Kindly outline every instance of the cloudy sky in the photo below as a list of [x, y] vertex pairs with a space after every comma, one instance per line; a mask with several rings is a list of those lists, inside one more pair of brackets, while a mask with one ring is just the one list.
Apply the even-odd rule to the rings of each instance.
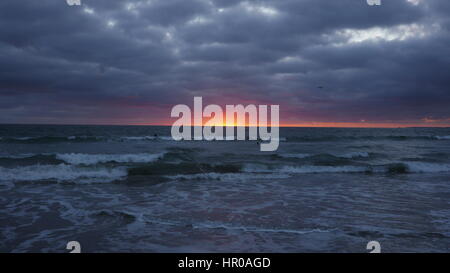
[[194, 96], [202, 96], [206, 104], [279, 104], [282, 125], [333, 126], [419, 126], [441, 126], [450, 124], [450, 0], [382, 0], [382, 6], [368, 6], [365, 0], [258, 0], [251, 1], [229, 0], [160, 0], [138, 1], [82, 0], [82, 6], [68, 6], [65, 0], [1, 0], [0, 8], [0, 123], [115, 124], [171, 124], [170, 113], [172, 106], [182, 103], [192, 105]]

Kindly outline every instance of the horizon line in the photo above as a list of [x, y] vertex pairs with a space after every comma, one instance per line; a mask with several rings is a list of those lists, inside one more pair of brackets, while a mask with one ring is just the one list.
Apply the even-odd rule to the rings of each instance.
[[[434, 125], [430, 126], [425, 124], [412, 124], [408, 125], [404, 124], [386, 123], [372, 123], [374, 124], [367, 123], [362, 126], [356, 123], [344, 123], [329, 123], [330, 125], [324, 125], [328, 123], [314, 124], [282, 124], [277, 127], [282, 128], [350, 128], [383, 129], [390, 129], [413, 128], [450, 128], [450, 124]], [[171, 127], [173, 124], [100, 124], [85, 124], [69, 123], [65, 124], [59, 123], [0, 123], [0, 126], [7, 125], [13, 125], [38, 126], [129, 126], [166, 127]], [[258, 126], [226, 125], [222, 125], [222, 127], [260, 127]], [[198, 127], [195, 125], [191, 127]], [[268, 128], [273, 127], [269, 125]]]

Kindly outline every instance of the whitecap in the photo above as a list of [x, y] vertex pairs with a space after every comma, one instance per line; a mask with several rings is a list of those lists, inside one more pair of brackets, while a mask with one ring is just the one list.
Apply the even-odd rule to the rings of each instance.
[[144, 153], [136, 154], [88, 154], [72, 153], [67, 154], [57, 154], [56, 157], [57, 159], [65, 161], [66, 163], [78, 165], [84, 164], [85, 165], [94, 165], [94, 164], [111, 162], [120, 163], [147, 163], [155, 161], [159, 159], [164, 155], [163, 153], [153, 154]]
[[122, 179], [127, 176], [127, 171], [123, 168], [116, 168], [112, 169], [108, 168], [84, 168], [71, 165], [60, 164], [58, 165], [37, 165], [9, 168], [0, 167], [0, 181], [33, 181], [48, 180], [82, 182], [110, 182], [116, 180]]

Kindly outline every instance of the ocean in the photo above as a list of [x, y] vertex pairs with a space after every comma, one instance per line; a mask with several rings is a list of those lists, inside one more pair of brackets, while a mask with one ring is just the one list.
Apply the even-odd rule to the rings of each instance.
[[0, 125], [0, 252], [68, 252], [65, 245], [70, 241], [79, 241], [83, 252], [368, 252], [366, 246], [369, 241], [379, 241], [382, 252], [450, 252], [450, 128], [353, 129], [323, 128], [280, 128], [280, 146], [276, 152], [260, 152], [257, 141], [172, 141], [169, 127], [143, 126], [88, 126]]

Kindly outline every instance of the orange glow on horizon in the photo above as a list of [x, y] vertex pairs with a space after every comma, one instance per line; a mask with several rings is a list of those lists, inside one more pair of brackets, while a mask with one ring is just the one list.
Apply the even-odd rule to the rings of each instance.
[[[358, 122], [306, 122], [302, 123], [283, 123], [278, 126], [281, 127], [295, 127], [324, 128], [397, 128], [420, 127], [438, 127], [443, 128], [450, 127], [450, 123], [448, 124], [434, 123], [421, 122], [423, 123], [380, 123]], [[138, 123], [134, 124], [128, 124], [130, 125], [153, 126], [172, 126], [172, 123]], [[237, 123], [230, 124], [225, 123], [221, 124], [213, 125], [214, 126], [231, 127], [229, 126], [235, 127]], [[256, 127], [258, 126], [253, 124], [249, 127]], [[267, 127], [271, 127], [269, 122]], [[239, 124], [238, 126], [244, 126]], [[247, 123], [245, 126], [249, 126]], [[197, 124], [192, 126], [198, 126]]]

